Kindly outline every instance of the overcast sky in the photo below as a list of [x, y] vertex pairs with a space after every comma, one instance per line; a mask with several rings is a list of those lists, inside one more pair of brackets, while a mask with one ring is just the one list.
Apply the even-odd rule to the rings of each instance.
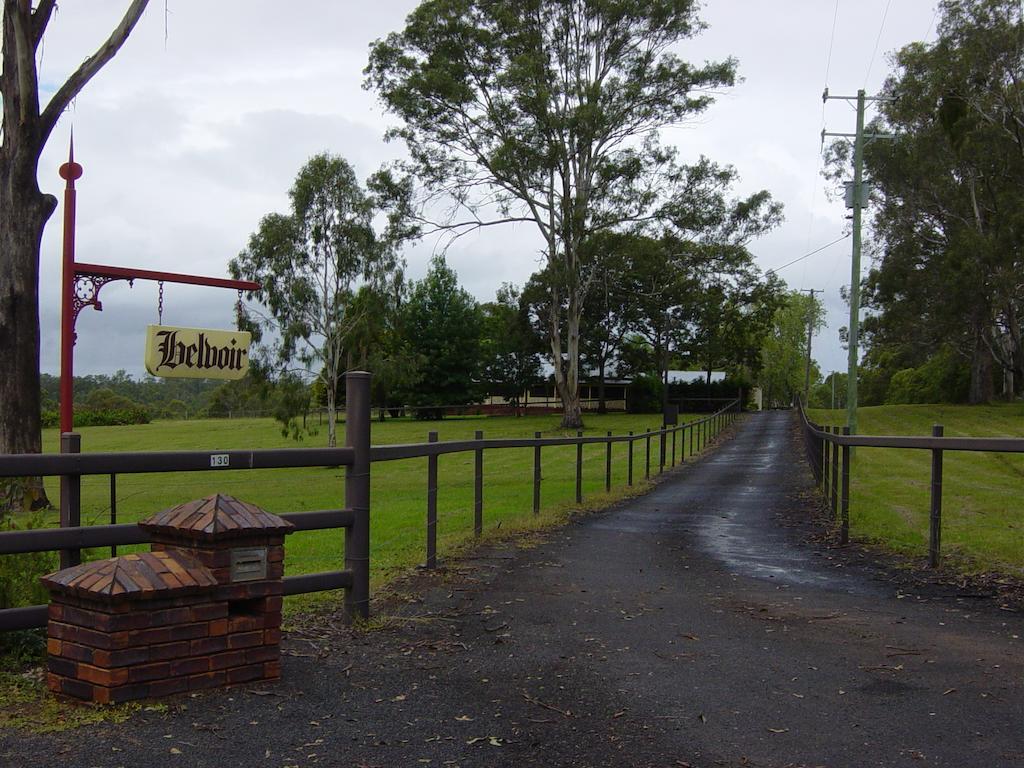
[[[61, 197], [57, 167], [66, 159], [69, 133], [74, 125], [76, 158], [85, 168], [78, 186], [78, 261], [221, 276], [266, 212], [287, 210], [287, 192], [299, 168], [311, 155], [325, 150], [346, 156], [362, 178], [403, 151], [381, 139], [391, 119], [361, 84], [369, 43], [400, 27], [414, 0], [377, 0], [373, 3], [168, 0], [153, 2], [120, 54], [88, 85], [54, 131], [39, 168], [40, 187]], [[855, 112], [846, 102], [831, 101], [823, 110], [821, 93], [826, 81], [834, 95], [877, 90], [889, 70], [888, 54], [908, 42], [934, 38], [934, 0], [706, 0], [702, 15], [711, 28], [678, 48], [681, 55], [694, 62], [736, 56], [743, 82], [721, 97], [696, 123], [664, 132], [686, 161], [702, 154], [738, 168], [741, 194], [766, 188], [785, 205], [785, 224], [751, 246], [762, 269], [779, 267], [839, 237], [848, 229], [843, 202], [828, 200], [820, 173], [820, 131], [853, 131]], [[156, 284], [114, 282], [102, 289], [103, 312], [84, 309], [77, 323], [76, 373], [143, 372], [144, 326], [156, 321]], [[539, 241], [530, 227], [508, 225], [461, 239], [447, 254], [463, 285], [481, 301], [491, 300], [503, 280], [522, 284], [537, 267]], [[128, 0], [77, 0], [61, 4], [41, 48], [41, 86], [44, 100], [110, 32]], [[850, 282], [850, 243], [848, 239], [779, 272], [791, 288], [824, 290], [829, 325], [814, 340], [814, 355], [825, 371], [846, 368], [837, 330], [849, 320], [839, 289]], [[234, 295], [225, 290], [166, 285], [164, 322], [173, 325], [232, 328]], [[58, 371], [59, 280], [62, 207], [45, 230], [42, 255], [42, 370]], [[406, 251], [410, 277], [421, 277], [436, 243], [428, 240]]]

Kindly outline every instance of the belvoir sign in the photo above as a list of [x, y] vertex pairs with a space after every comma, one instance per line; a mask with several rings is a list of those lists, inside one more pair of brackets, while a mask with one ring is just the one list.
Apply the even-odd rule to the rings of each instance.
[[145, 363], [147, 371], [154, 376], [172, 378], [206, 378], [230, 380], [243, 378], [248, 371], [251, 336], [250, 332], [184, 328], [150, 324], [147, 328]]

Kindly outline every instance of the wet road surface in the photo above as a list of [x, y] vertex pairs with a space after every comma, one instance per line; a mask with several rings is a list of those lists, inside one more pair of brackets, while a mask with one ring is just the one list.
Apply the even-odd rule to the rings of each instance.
[[395, 619], [377, 631], [355, 633], [327, 626], [291, 633], [281, 684], [175, 699], [167, 712], [142, 711], [127, 723], [44, 737], [0, 733], [0, 765], [29, 766], [739, 766], [1024, 766], [1024, 622], [1018, 613], [907, 594], [867, 572], [837, 567], [826, 555], [802, 544], [792, 521], [808, 503], [808, 482], [786, 412], [749, 416], [710, 455], [679, 470], [647, 495], [548, 535], [545, 543], [522, 551], [497, 547], [418, 584], [419, 595], [392, 608]]

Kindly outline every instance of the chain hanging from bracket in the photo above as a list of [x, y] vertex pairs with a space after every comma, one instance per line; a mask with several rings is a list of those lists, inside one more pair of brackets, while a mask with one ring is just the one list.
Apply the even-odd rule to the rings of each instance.
[[245, 313], [243, 302], [243, 292], [241, 288], [237, 291], [236, 314], [236, 323], [239, 328], [241, 328], [242, 321], [244, 317]]
[[162, 325], [162, 320], [164, 297], [164, 281], [158, 281], [158, 325]]

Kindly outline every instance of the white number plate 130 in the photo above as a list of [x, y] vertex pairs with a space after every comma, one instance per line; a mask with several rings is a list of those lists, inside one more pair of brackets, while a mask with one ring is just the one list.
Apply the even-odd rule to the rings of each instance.
[[210, 466], [216, 468], [225, 467], [229, 467], [229, 454], [210, 454]]

